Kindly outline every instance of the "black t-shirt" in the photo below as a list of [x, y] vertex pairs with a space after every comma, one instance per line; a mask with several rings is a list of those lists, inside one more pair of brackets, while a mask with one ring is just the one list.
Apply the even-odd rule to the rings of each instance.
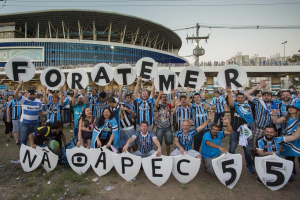
[[36, 129], [34, 133], [34, 143], [37, 145], [42, 145], [51, 140], [58, 140], [59, 137], [60, 139], [63, 134], [63, 132], [56, 133], [52, 132], [50, 126], [44, 126]]
[[233, 129], [233, 131], [237, 131], [240, 126], [246, 123], [246, 121], [236, 112], [235, 107], [231, 108], [230, 107], [231, 121], [231, 125]]

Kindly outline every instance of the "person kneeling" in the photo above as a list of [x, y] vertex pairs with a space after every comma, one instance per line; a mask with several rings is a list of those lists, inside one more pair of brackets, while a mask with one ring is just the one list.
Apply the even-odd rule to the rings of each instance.
[[141, 124], [141, 130], [135, 133], [127, 142], [123, 148], [123, 152], [127, 151], [128, 148], [131, 143], [137, 139], [138, 145], [138, 150], [131, 154], [138, 156], [140, 156], [143, 158], [148, 157], [155, 153], [155, 150], [153, 150], [153, 145], [152, 140], [158, 148], [157, 151], [157, 156], [161, 156], [161, 146], [157, 138], [154, 133], [147, 130], [148, 128], [148, 122], [146, 121], [142, 121]]
[[176, 149], [172, 151], [171, 156], [176, 156], [182, 154], [188, 154], [189, 156], [201, 159], [201, 155], [199, 152], [192, 149], [193, 140], [194, 136], [207, 126], [211, 120], [211, 117], [212, 113], [210, 112], [208, 120], [207, 120], [200, 126], [196, 128], [192, 129], [190, 129], [190, 122], [187, 120], [183, 121], [182, 124], [182, 130], [180, 130], [175, 133], [174, 142]]
[[42, 147], [48, 147], [50, 151], [51, 151], [57, 155], [61, 154], [60, 153], [60, 141], [58, 141], [58, 139], [63, 140], [64, 145], [66, 145], [66, 139], [62, 131], [63, 127], [63, 123], [59, 121], [55, 122], [49, 126], [44, 126], [37, 128], [34, 132], [29, 135], [29, 139], [31, 147], [34, 148], [37, 146]]
[[212, 164], [212, 160], [215, 158], [219, 157], [222, 153], [227, 153], [227, 149], [226, 151], [222, 146], [221, 148], [221, 141], [225, 136], [225, 134], [232, 134], [233, 132], [232, 127], [229, 121], [226, 117], [223, 117], [222, 120], [223, 123], [226, 123], [227, 127], [227, 131], [220, 131], [220, 129], [219, 125], [215, 124], [211, 124], [211, 129], [210, 131], [205, 133], [203, 137], [202, 144], [202, 148], [201, 152], [202, 156], [205, 166], [205, 170], [210, 174], [215, 174], [214, 171]]
[[[258, 139], [256, 145], [256, 150], [257, 154], [261, 157], [271, 155], [275, 155], [280, 156], [280, 143], [283, 142], [291, 142], [300, 138], [300, 126], [298, 126], [297, 130], [291, 135], [286, 136], [282, 137], [275, 137], [276, 133], [275, 132], [275, 127], [273, 126], [266, 126], [264, 132], [265, 130], [265, 134], [264, 137]], [[294, 177], [292, 174], [288, 182], [292, 182], [294, 181]], [[260, 184], [262, 184], [262, 182], [258, 176], [256, 182]]]

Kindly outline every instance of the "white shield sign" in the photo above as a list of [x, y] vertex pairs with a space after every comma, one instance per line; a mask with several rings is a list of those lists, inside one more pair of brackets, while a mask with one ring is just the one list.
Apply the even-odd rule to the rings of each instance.
[[161, 90], [166, 94], [172, 93], [171, 92], [172, 89], [176, 90], [178, 86], [178, 78], [175, 72], [167, 69], [165, 69], [160, 71], [159, 71], [155, 77], [154, 80], [155, 89], [159, 91]]
[[256, 171], [263, 184], [271, 190], [274, 191], [281, 189], [289, 180], [291, 176], [293, 168], [293, 162], [288, 160], [283, 159], [275, 155], [269, 155], [271, 156], [259, 157], [255, 157], [255, 165]]
[[20, 159], [21, 165], [23, 169], [25, 172], [29, 172], [34, 170], [41, 164], [42, 158], [38, 153], [35, 148], [29, 147], [23, 144], [22, 143], [20, 150]]
[[215, 173], [219, 180], [227, 187], [231, 189], [235, 186], [239, 179], [241, 174], [242, 168], [242, 155], [240, 154], [235, 154], [225, 153], [227, 154], [223, 154], [217, 158], [213, 159], [212, 161], [212, 165]]
[[124, 153], [112, 155], [112, 158], [114, 166], [119, 175], [127, 181], [129, 181], [136, 177], [140, 170], [142, 160], [140, 156], [136, 156], [129, 153], [130, 152], [126, 152]]
[[201, 160], [202, 159], [194, 158], [186, 154], [185, 155], [173, 156], [172, 157], [173, 159], [173, 163], [172, 172], [175, 178], [181, 183], [187, 183], [191, 181], [197, 174], [200, 168]]
[[89, 149], [83, 148], [85, 147], [80, 146], [79, 148], [77, 147], [71, 149], [67, 149], [66, 152], [68, 162], [71, 167], [76, 173], [80, 175], [86, 172], [90, 166], [90, 163], [88, 155], [89, 155]]
[[58, 161], [58, 156], [56, 155], [47, 148], [49, 147], [36, 147], [36, 150], [38, 153], [42, 158], [41, 164], [46, 171], [49, 172], [55, 169], [57, 165]]
[[106, 174], [112, 169], [113, 165], [112, 159], [112, 155], [113, 155], [117, 154], [113, 152], [106, 148], [106, 146], [102, 147], [104, 148], [91, 148], [89, 151], [89, 155], [90, 163], [93, 169], [98, 176], [102, 176]]
[[154, 153], [154, 154], [148, 157], [144, 158], [142, 158], [142, 165], [145, 173], [149, 180], [154, 184], [158, 186], [160, 186], [164, 184], [168, 179], [171, 173], [172, 169], [173, 160], [171, 156], [164, 156], [156, 157], [156, 153]]

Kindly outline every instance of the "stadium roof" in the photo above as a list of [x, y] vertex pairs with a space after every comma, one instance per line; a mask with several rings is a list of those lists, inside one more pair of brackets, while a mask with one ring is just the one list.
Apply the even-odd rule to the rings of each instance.
[[93, 10], [64, 9], [60, 10], [50, 10], [27, 12], [3, 14], [0, 15], [0, 23], [13, 22], [22, 27], [24, 27], [27, 21], [27, 30], [36, 35], [37, 25], [39, 22], [39, 33], [45, 35], [47, 28], [49, 31], [49, 21], [50, 23], [51, 31], [53, 35], [57, 32], [62, 35], [63, 29], [62, 21], [65, 23], [65, 28], [69, 28], [69, 32], [74, 34], [79, 32], [79, 21], [81, 29], [84, 33], [88, 32], [93, 33], [93, 21], [95, 21], [95, 26], [98, 34], [97, 39], [104, 40], [108, 35], [108, 31], [111, 23], [112, 40], [114, 37], [115, 40], [122, 37], [122, 33], [125, 29], [124, 43], [129, 43], [133, 41], [137, 32], [138, 32], [136, 41], [134, 44], [140, 45], [143, 37], [144, 44], [147, 39], [148, 43], [143, 45], [144, 46], [160, 49], [166, 49], [171, 48], [179, 50], [182, 44], [180, 37], [170, 29], [160, 24], [144, 19], [133, 16], [118, 13]]

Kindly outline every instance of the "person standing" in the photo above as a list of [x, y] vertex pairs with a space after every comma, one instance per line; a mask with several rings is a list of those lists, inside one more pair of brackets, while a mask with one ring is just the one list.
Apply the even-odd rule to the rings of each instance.
[[12, 122], [12, 131], [14, 135], [14, 140], [15, 138], [16, 145], [19, 145], [19, 133], [20, 119], [22, 111], [22, 106], [20, 102], [16, 99], [14, 98], [8, 103], [7, 108], [7, 122]]
[[[238, 130], [242, 125], [246, 124], [250, 127], [253, 121], [253, 119], [251, 107], [246, 101], [245, 103], [245, 95], [242, 93], [238, 93], [236, 96], [236, 101], [233, 101], [232, 92], [230, 87], [226, 87], [226, 91], [228, 95], [228, 101], [230, 109], [231, 119], [231, 124], [233, 131], [233, 132], [230, 136], [230, 140], [229, 153], [234, 154], [238, 144], [240, 132]], [[247, 146], [243, 146], [243, 148], [248, 170], [251, 174], [255, 173], [252, 165], [251, 150], [251, 142], [249, 137], [247, 140], [248, 144]]]
[[[175, 94], [174, 96], [175, 91], [173, 89], [171, 93], [173, 99], [172, 103], [168, 102], [168, 98], [166, 94], [163, 94], [163, 91], [159, 91], [159, 94], [155, 102], [155, 106], [157, 110], [156, 120], [157, 124], [157, 127], [156, 134], [159, 141], [161, 145], [163, 140], [163, 135], [165, 136], [165, 140], [166, 148], [167, 155], [170, 155], [170, 147], [173, 143], [173, 135], [171, 127], [171, 123], [170, 119], [171, 115], [171, 108], [174, 107], [175, 101]], [[161, 103], [159, 103], [159, 100], [161, 100]]]
[[38, 116], [39, 117], [41, 118], [42, 125], [44, 122], [42, 108], [42, 104], [39, 99], [36, 99], [36, 95], [34, 90], [29, 90], [28, 93], [28, 97], [23, 96], [19, 93], [22, 87], [24, 81], [20, 81], [18, 86], [14, 94], [16, 98], [22, 105], [22, 114], [20, 120], [19, 134], [19, 138], [20, 146], [23, 144], [26, 145], [27, 143], [28, 136], [29, 134], [34, 132], [39, 126]]
[[135, 96], [136, 98], [134, 102], [136, 111], [137, 118], [136, 121], [136, 129], [137, 131], [140, 130], [140, 126], [142, 121], [147, 121], [148, 123], [148, 130], [151, 131], [153, 130], [153, 108], [155, 103], [154, 96], [155, 91], [153, 78], [152, 80], [151, 78], [152, 84], [150, 99], [148, 92], [145, 90], [142, 91], [141, 94], [140, 98], [138, 98], [139, 96], [139, 92], [138, 94], [140, 82], [141, 81], [141, 77], [139, 76], [137, 79], [137, 81], [135, 89]]
[[[175, 104], [175, 108], [173, 110], [173, 115], [176, 114], [176, 126], [175, 130], [178, 131], [178, 130], [182, 130], [182, 125], [183, 121], [190, 121], [191, 124], [193, 121], [192, 113], [190, 107], [187, 106], [187, 97], [183, 95], [179, 97], [179, 100], [180, 102], [176, 102]], [[178, 101], [178, 99], [176, 100], [177, 101]]]
[[74, 94], [72, 100], [73, 109], [74, 117], [74, 136], [77, 137], [78, 135], [78, 126], [79, 120], [81, 116], [83, 109], [89, 105], [89, 101], [87, 96], [84, 90], [80, 90], [81, 94], [78, 98], [77, 103], [75, 98], [77, 95], [79, 90], [78, 89], [74, 89]]
[[12, 133], [13, 125], [11, 120], [9, 120], [10, 116], [8, 116], [12, 113], [8, 112], [7, 113], [9, 103], [13, 98], [13, 96], [12, 95], [8, 95], [7, 99], [4, 101], [7, 101], [3, 103], [2, 108], [3, 115], [3, 119], [5, 126], [5, 132], [6, 138], [6, 142], [10, 142], [9, 136], [11, 135], [12, 138]]
[[220, 130], [223, 130], [223, 123], [221, 119], [222, 118], [224, 117], [225, 113], [226, 102], [224, 98], [221, 95], [219, 91], [215, 91], [215, 97], [212, 99], [211, 104], [215, 106], [216, 107], [214, 119], [214, 123], [217, 124], [218, 124], [219, 118], [220, 120]]
[[[195, 103], [193, 103], [193, 104], [189, 102], [189, 97], [190, 89], [188, 86], [187, 91], [187, 105], [191, 108], [194, 124], [195, 127], [198, 127], [202, 125], [208, 118], [208, 109], [212, 109], [214, 110], [217, 108], [205, 102], [201, 102], [201, 97], [199, 93], [195, 93], [194, 95], [194, 99]], [[210, 128], [210, 124], [209, 124], [201, 130], [200, 133], [195, 135], [194, 140], [194, 150], [199, 151], [202, 141], [203, 136]]]
[[[256, 153], [256, 140], [264, 135], [264, 130], [266, 126], [273, 125], [271, 117], [272, 117], [272, 110], [274, 109], [278, 110], [278, 106], [275, 102], [271, 101], [271, 92], [266, 91], [266, 85], [267, 85], [264, 80], [260, 82], [260, 84], [250, 90], [245, 94], [248, 100], [253, 101], [256, 105], [256, 111], [254, 120], [254, 124], [252, 128], [252, 137], [251, 144], [252, 148], [251, 153], [253, 158], [254, 157]], [[259, 89], [263, 87], [262, 99], [264, 100], [261, 100], [251, 96], [255, 90]]]

